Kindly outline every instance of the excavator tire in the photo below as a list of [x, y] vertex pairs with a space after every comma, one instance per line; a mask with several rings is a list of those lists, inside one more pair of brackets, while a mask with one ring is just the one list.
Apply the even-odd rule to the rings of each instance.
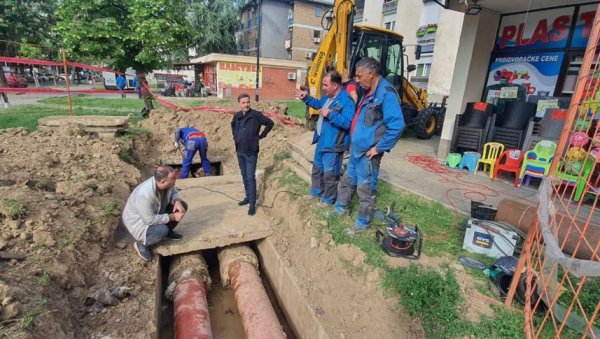
[[422, 139], [429, 139], [436, 133], [438, 124], [439, 115], [437, 110], [431, 107], [423, 110], [417, 115], [416, 119], [416, 123], [414, 128], [417, 138]]

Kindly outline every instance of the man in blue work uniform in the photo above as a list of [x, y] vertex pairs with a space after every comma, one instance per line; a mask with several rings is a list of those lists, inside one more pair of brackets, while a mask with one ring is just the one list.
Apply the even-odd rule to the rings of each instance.
[[359, 200], [359, 206], [358, 216], [353, 227], [346, 231], [352, 235], [365, 230], [369, 225], [375, 204], [380, 164], [384, 152], [389, 152], [396, 144], [404, 129], [405, 125], [397, 92], [389, 82], [379, 74], [379, 63], [373, 58], [367, 57], [360, 60], [356, 65], [356, 81], [366, 91], [359, 103], [350, 129], [351, 147], [348, 168], [341, 180], [338, 189], [338, 199], [336, 203], [335, 214], [347, 214], [352, 195], [356, 189]]
[[322, 202], [332, 204], [336, 201], [337, 193], [337, 187], [342, 161], [343, 154], [348, 142], [348, 131], [354, 115], [355, 105], [353, 101], [343, 89], [341, 75], [336, 71], [330, 71], [325, 74], [322, 81], [322, 90], [325, 95], [322, 99], [313, 98], [303, 91], [297, 89], [296, 94], [309, 107], [320, 110], [317, 125], [313, 137], [313, 144], [318, 143], [314, 154], [311, 179], [311, 196], [320, 197]]
[[[233, 118], [231, 124], [233, 137], [240, 169], [243, 180], [246, 196], [243, 200], [238, 203], [241, 206], [249, 204], [248, 215], [254, 215], [256, 210], [256, 181], [255, 174], [259, 150], [259, 139], [265, 138], [274, 125], [273, 121], [257, 111], [250, 108], [250, 98], [248, 94], [244, 93], [239, 95], [238, 100], [241, 111], [236, 113]], [[261, 133], [261, 126], [265, 126]]]
[[120, 93], [122, 98], [126, 98], [125, 88], [127, 87], [126, 79], [124, 75], [122, 74], [118, 74], [116, 80], [116, 86]]
[[178, 149], [181, 143], [184, 147], [182, 163], [182, 169], [180, 175], [180, 179], [184, 179], [188, 177], [192, 163], [193, 158], [197, 151], [199, 152], [202, 168], [204, 172], [204, 176], [210, 176], [211, 166], [207, 156], [208, 144], [207, 139], [205, 134], [197, 129], [189, 127], [179, 128], [175, 129], [175, 144]]

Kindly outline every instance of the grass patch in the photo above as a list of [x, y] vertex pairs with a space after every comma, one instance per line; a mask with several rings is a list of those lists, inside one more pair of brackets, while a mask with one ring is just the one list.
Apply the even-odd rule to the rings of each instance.
[[45, 270], [44, 269], [42, 273], [37, 279], [37, 284], [41, 286], [45, 286], [49, 283], [50, 277], [47, 271]]
[[117, 210], [118, 206], [119, 205], [115, 202], [110, 202], [112, 203], [105, 204], [101, 207], [101, 211], [104, 216], [111, 215]]
[[134, 162], [133, 152], [130, 148], [122, 146], [121, 147], [118, 154], [121, 160], [122, 160], [130, 164], [133, 164]]
[[[37, 130], [38, 124], [38, 119], [50, 116], [61, 115], [69, 115], [68, 106], [62, 107], [48, 107], [40, 105], [20, 105], [10, 107], [0, 112], [0, 129], [23, 127], [31, 131]], [[123, 116], [132, 115], [130, 122], [134, 123], [140, 119], [139, 111], [135, 110], [123, 110], [119, 111], [94, 109], [78, 107], [73, 107], [74, 115], [100, 115]]]
[[218, 100], [210, 99], [186, 100], [176, 99], [172, 99], [174, 100], [168, 99], [173, 103], [180, 106], [189, 107], [200, 107], [205, 106], [212, 107], [217, 106], [234, 103], [237, 103], [237, 100], [233, 99], [216, 99]]
[[86, 219], [82, 227], [86, 231], [90, 231], [93, 227], [94, 226], [92, 221], [90, 219]]
[[[134, 98], [102, 98], [81, 94], [71, 95], [71, 101], [73, 106], [92, 107], [100, 107], [121, 110], [126, 109], [135, 111], [139, 111], [145, 107], [144, 101], [137, 98], [137, 96]], [[40, 100], [39, 103], [63, 105], [68, 106], [68, 98], [64, 96], [62, 97], [54, 97]]]
[[274, 159], [277, 161], [283, 161], [283, 160], [291, 158], [291, 156], [290, 152], [279, 152], [274, 155]]
[[276, 103], [280, 104], [284, 104], [287, 105], [287, 115], [292, 116], [301, 120], [305, 119], [306, 106], [302, 101], [298, 100], [287, 100], [285, 101], [277, 101]]
[[123, 138], [128, 138], [136, 136], [150, 137], [152, 134], [152, 132], [144, 128], [138, 127], [132, 127], [125, 129], [125, 131], [118, 137]]
[[16, 200], [8, 199], [0, 199], [0, 213], [13, 220], [17, 220], [24, 216], [26, 211], [24, 206]]

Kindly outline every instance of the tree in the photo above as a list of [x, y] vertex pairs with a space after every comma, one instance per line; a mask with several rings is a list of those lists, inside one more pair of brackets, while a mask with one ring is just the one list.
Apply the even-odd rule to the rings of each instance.
[[20, 48], [20, 43], [41, 44], [48, 43], [53, 36], [48, 28], [54, 24], [55, 20], [56, 0], [42, 0], [38, 1], [26, 0], [4, 0], [0, 2], [0, 36], [3, 41], [0, 41], [0, 55], [7, 56], [17, 56]]
[[[165, 67], [171, 63], [171, 51], [187, 48], [191, 42], [192, 29], [185, 15], [186, 3], [182, 1], [164, 0], [132, 0], [126, 1], [104, 0], [62, 0], [57, 15], [58, 20], [55, 29], [61, 36], [65, 47], [78, 55], [100, 58], [107, 61], [115, 69], [125, 71], [129, 66], [135, 69], [141, 84], [146, 83], [144, 74], [154, 69]], [[144, 96], [147, 108], [152, 109], [151, 102]]]
[[193, 43], [199, 55], [211, 53], [234, 53], [237, 51], [235, 41], [235, 33], [239, 28], [239, 11], [236, 3], [232, 0], [197, 0], [190, 1], [188, 18], [195, 31], [193, 39]]

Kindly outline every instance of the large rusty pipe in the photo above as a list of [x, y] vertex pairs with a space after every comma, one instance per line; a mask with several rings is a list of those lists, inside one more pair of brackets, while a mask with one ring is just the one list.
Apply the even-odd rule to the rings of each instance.
[[167, 298], [173, 301], [174, 306], [175, 339], [209, 339], [213, 338], [210, 322], [209, 312], [206, 292], [209, 287], [211, 282], [207, 266], [203, 258], [200, 254], [187, 254], [174, 257], [169, 270], [168, 285], [167, 289], [165, 293]]
[[[495, 220], [506, 222], [515, 226], [527, 234], [537, 217], [537, 210], [535, 206], [524, 204], [511, 199], [503, 199], [498, 205], [498, 210]], [[558, 226], [558, 245], [562, 247], [562, 251], [567, 254], [572, 255], [575, 251], [576, 247], [582, 236], [575, 226], [571, 227], [570, 222], [571, 218], [563, 214], [557, 213], [555, 219]], [[600, 226], [596, 224], [592, 223], [585, 232], [583, 236], [592, 247], [583, 242], [581, 242], [574, 257], [585, 260], [592, 260], [595, 248], [600, 240]], [[578, 218], [576, 221], [579, 228], [583, 230], [586, 221]], [[600, 261], [600, 253], [596, 253], [593, 260]]]
[[233, 288], [236, 301], [247, 339], [284, 339], [286, 336], [280, 324], [259, 276], [258, 267], [258, 262], [254, 253], [249, 247], [242, 245], [235, 245], [224, 249], [219, 252], [219, 260], [223, 284]]
[[195, 278], [188, 278], [180, 281], [176, 284], [174, 294], [174, 305], [175, 339], [209, 339], [213, 338], [208, 307], [205, 284]]

